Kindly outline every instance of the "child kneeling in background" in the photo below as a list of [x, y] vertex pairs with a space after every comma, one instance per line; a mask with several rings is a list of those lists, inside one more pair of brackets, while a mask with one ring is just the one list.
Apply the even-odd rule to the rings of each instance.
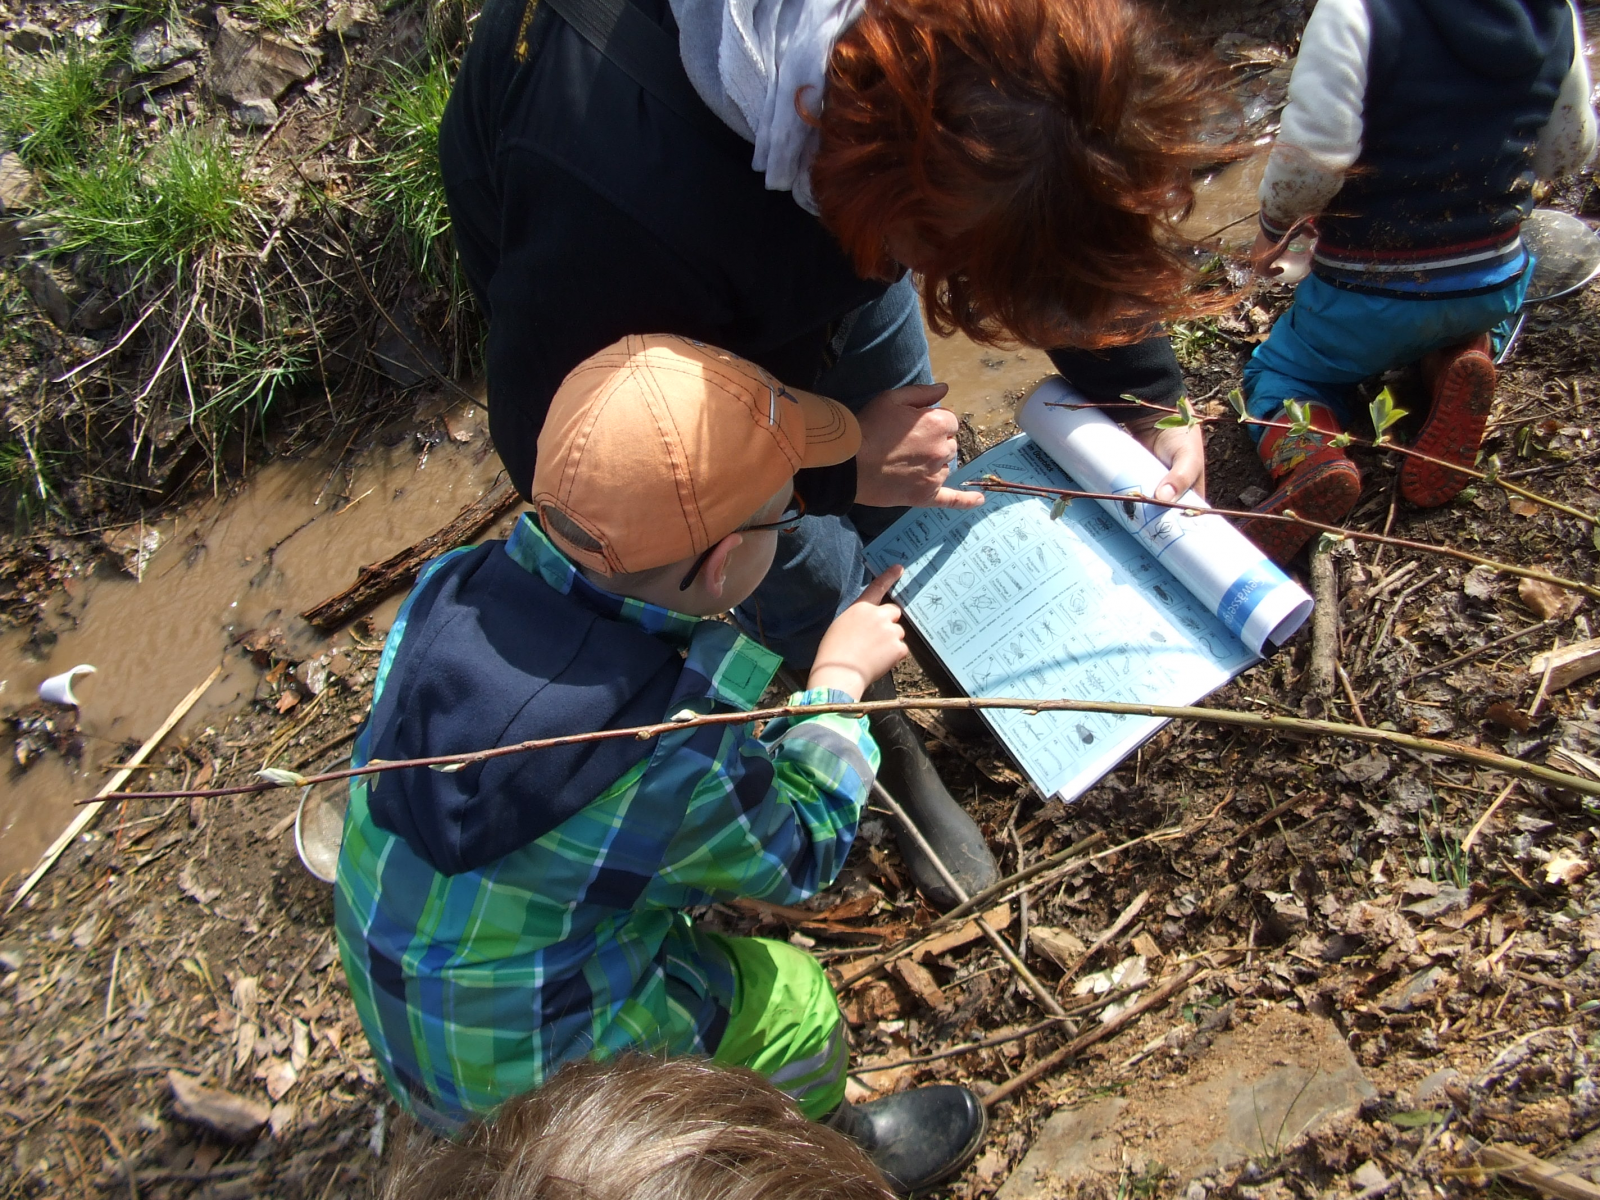
[[[353, 779], [334, 906], [341, 953], [358, 1013], [391, 1092], [424, 1125], [447, 1134], [539, 1085], [564, 1062], [634, 1051], [703, 1056], [763, 1073], [813, 1118], [831, 1117], [901, 1187], [921, 1188], [953, 1172], [975, 1152], [985, 1126], [981, 1105], [967, 1088], [929, 1087], [852, 1108], [842, 1102], [848, 1052], [837, 1002], [818, 963], [788, 944], [699, 930], [686, 911], [715, 899], [745, 897], [792, 906], [831, 884], [843, 866], [879, 759], [865, 719], [840, 714], [773, 720], [758, 735], [746, 724], [697, 726], [643, 741], [628, 736], [498, 757], [447, 772], [412, 767]], [[532, 507], [506, 540], [453, 551], [428, 566], [390, 630], [355, 763], [448, 755], [530, 740], [755, 707], [781, 660], [725, 622], [702, 619], [740, 604], [769, 571], [779, 531], [804, 519], [791, 482], [795, 471], [848, 460], [860, 445], [855, 417], [830, 399], [788, 389], [751, 363], [678, 336], [631, 336], [581, 363], [561, 385], [539, 438]], [[828, 629], [797, 705], [851, 702], [906, 654], [898, 609], [882, 602], [899, 569], [882, 574]]]
[[[1310, 273], [1243, 371], [1248, 413], [1281, 426], [1250, 428], [1277, 489], [1257, 511], [1338, 523], [1354, 508], [1362, 489], [1359, 471], [1335, 440], [1351, 419], [1350, 402], [1358, 382], [1420, 360], [1432, 403], [1412, 447], [1436, 460], [1472, 467], [1489, 420], [1495, 382], [1490, 334], [1521, 308], [1533, 268], [1519, 229], [1532, 207], [1533, 178], [1551, 179], [1581, 167], [1594, 152], [1596, 137], [1581, 21], [1568, 0], [1319, 0], [1304, 33], [1278, 135], [1262, 185], [1256, 268], [1265, 271], [1300, 224], [1313, 217], [1318, 238]], [[1471, 480], [1448, 467], [1407, 456], [1399, 475], [1401, 495], [1422, 508], [1445, 504]], [[1295, 556], [1314, 531], [1290, 523], [1244, 520], [1241, 529], [1280, 564]], [[1309, 428], [1287, 429], [1286, 400], [1308, 402]]]

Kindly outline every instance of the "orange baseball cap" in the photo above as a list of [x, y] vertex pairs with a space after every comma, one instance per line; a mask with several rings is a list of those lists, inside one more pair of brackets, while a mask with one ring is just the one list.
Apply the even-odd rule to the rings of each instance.
[[586, 359], [566, 377], [553, 399], [538, 440], [531, 500], [547, 535], [574, 561], [606, 574], [637, 572], [693, 558], [742, 526], [800, 469], [840, 464], [857, 454], [862, 436], [853, 413], [830, 399], [786, 387], [759, 367], [728, 352], [675, 335], [631, 335]]

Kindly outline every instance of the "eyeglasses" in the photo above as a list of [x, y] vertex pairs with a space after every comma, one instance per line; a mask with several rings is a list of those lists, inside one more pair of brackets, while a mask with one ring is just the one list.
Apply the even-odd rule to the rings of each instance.
[[[806, 512], [804, 498], [797, 493], [793, 496], [788, 508], [774, 521], [743, 526], [734, 532], [776, 531], [782, 533], [794, 532]], [[679, 585], [679, 592], [688, 590], [714, 550], [716, 542], [698, 557]]]

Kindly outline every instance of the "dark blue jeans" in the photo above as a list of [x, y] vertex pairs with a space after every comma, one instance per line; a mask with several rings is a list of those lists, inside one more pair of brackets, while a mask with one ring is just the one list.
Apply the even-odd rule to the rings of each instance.
[[[793, 534], [780, 534], [773, 568], [756, 592], [734, 612], [746, 632], [783, 656], [787, 665], [798, 672], [808, 670], [826, 627], [843, 608], [855, 600], [868, 578], [863, 546], [906, 511], [856, 505], [847, 516], [813, 516], [805, 518]], [[931, 364], [916, 291], [908, 274], [876, 301], [846, 316], [832, 346], [837, 358], [811, 388], [857, 411], [880, 392], [907, 385], [933, 382]]]

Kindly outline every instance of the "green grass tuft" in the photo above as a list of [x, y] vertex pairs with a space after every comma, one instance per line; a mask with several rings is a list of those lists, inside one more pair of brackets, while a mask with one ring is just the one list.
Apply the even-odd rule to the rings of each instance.
[[96, 115], [110, 103], [108, 94], [101, 85], [107, 57], [74, 39], [59, 51], [37, 55], [24, 55], [0, 51], [0, 136], [33, 167], [48, 170], [61, 169], [75, 160], [92, 143], [97, 127]]
[[289, 29], [305, 26], [315, 6], [308, 0], [250, 0], [239, 7], [240, 13], [266, 27], [277, 29]]
[[447, 63], [437, 59], [421, 72], [391, 70], [380, 90], [378, 132], [382, 149], [371, 165], [371, 194], [376, 211], [389, 220], [389, 237], [402, 243], [413, 268], [428, 281], [440, 284], [451, 279], [455, 261], [449, 235], [449, 217], [437, 148], [438, 130], [451, 89], [452, 73]]
[[247, 189], [240, 165], [221, 136], [202, 127], [182, 126], [169, 130], [144, 154], [136, 154], [122, 134], [109, 139], [82, 165], [55, 172], [45, 185], [64, 235], [63, 250], [89, 250], [109, 265], [127, 268], [140, 280], [168, 269], [180, 270], [213, 247], [235, 241], [242, 223]]

